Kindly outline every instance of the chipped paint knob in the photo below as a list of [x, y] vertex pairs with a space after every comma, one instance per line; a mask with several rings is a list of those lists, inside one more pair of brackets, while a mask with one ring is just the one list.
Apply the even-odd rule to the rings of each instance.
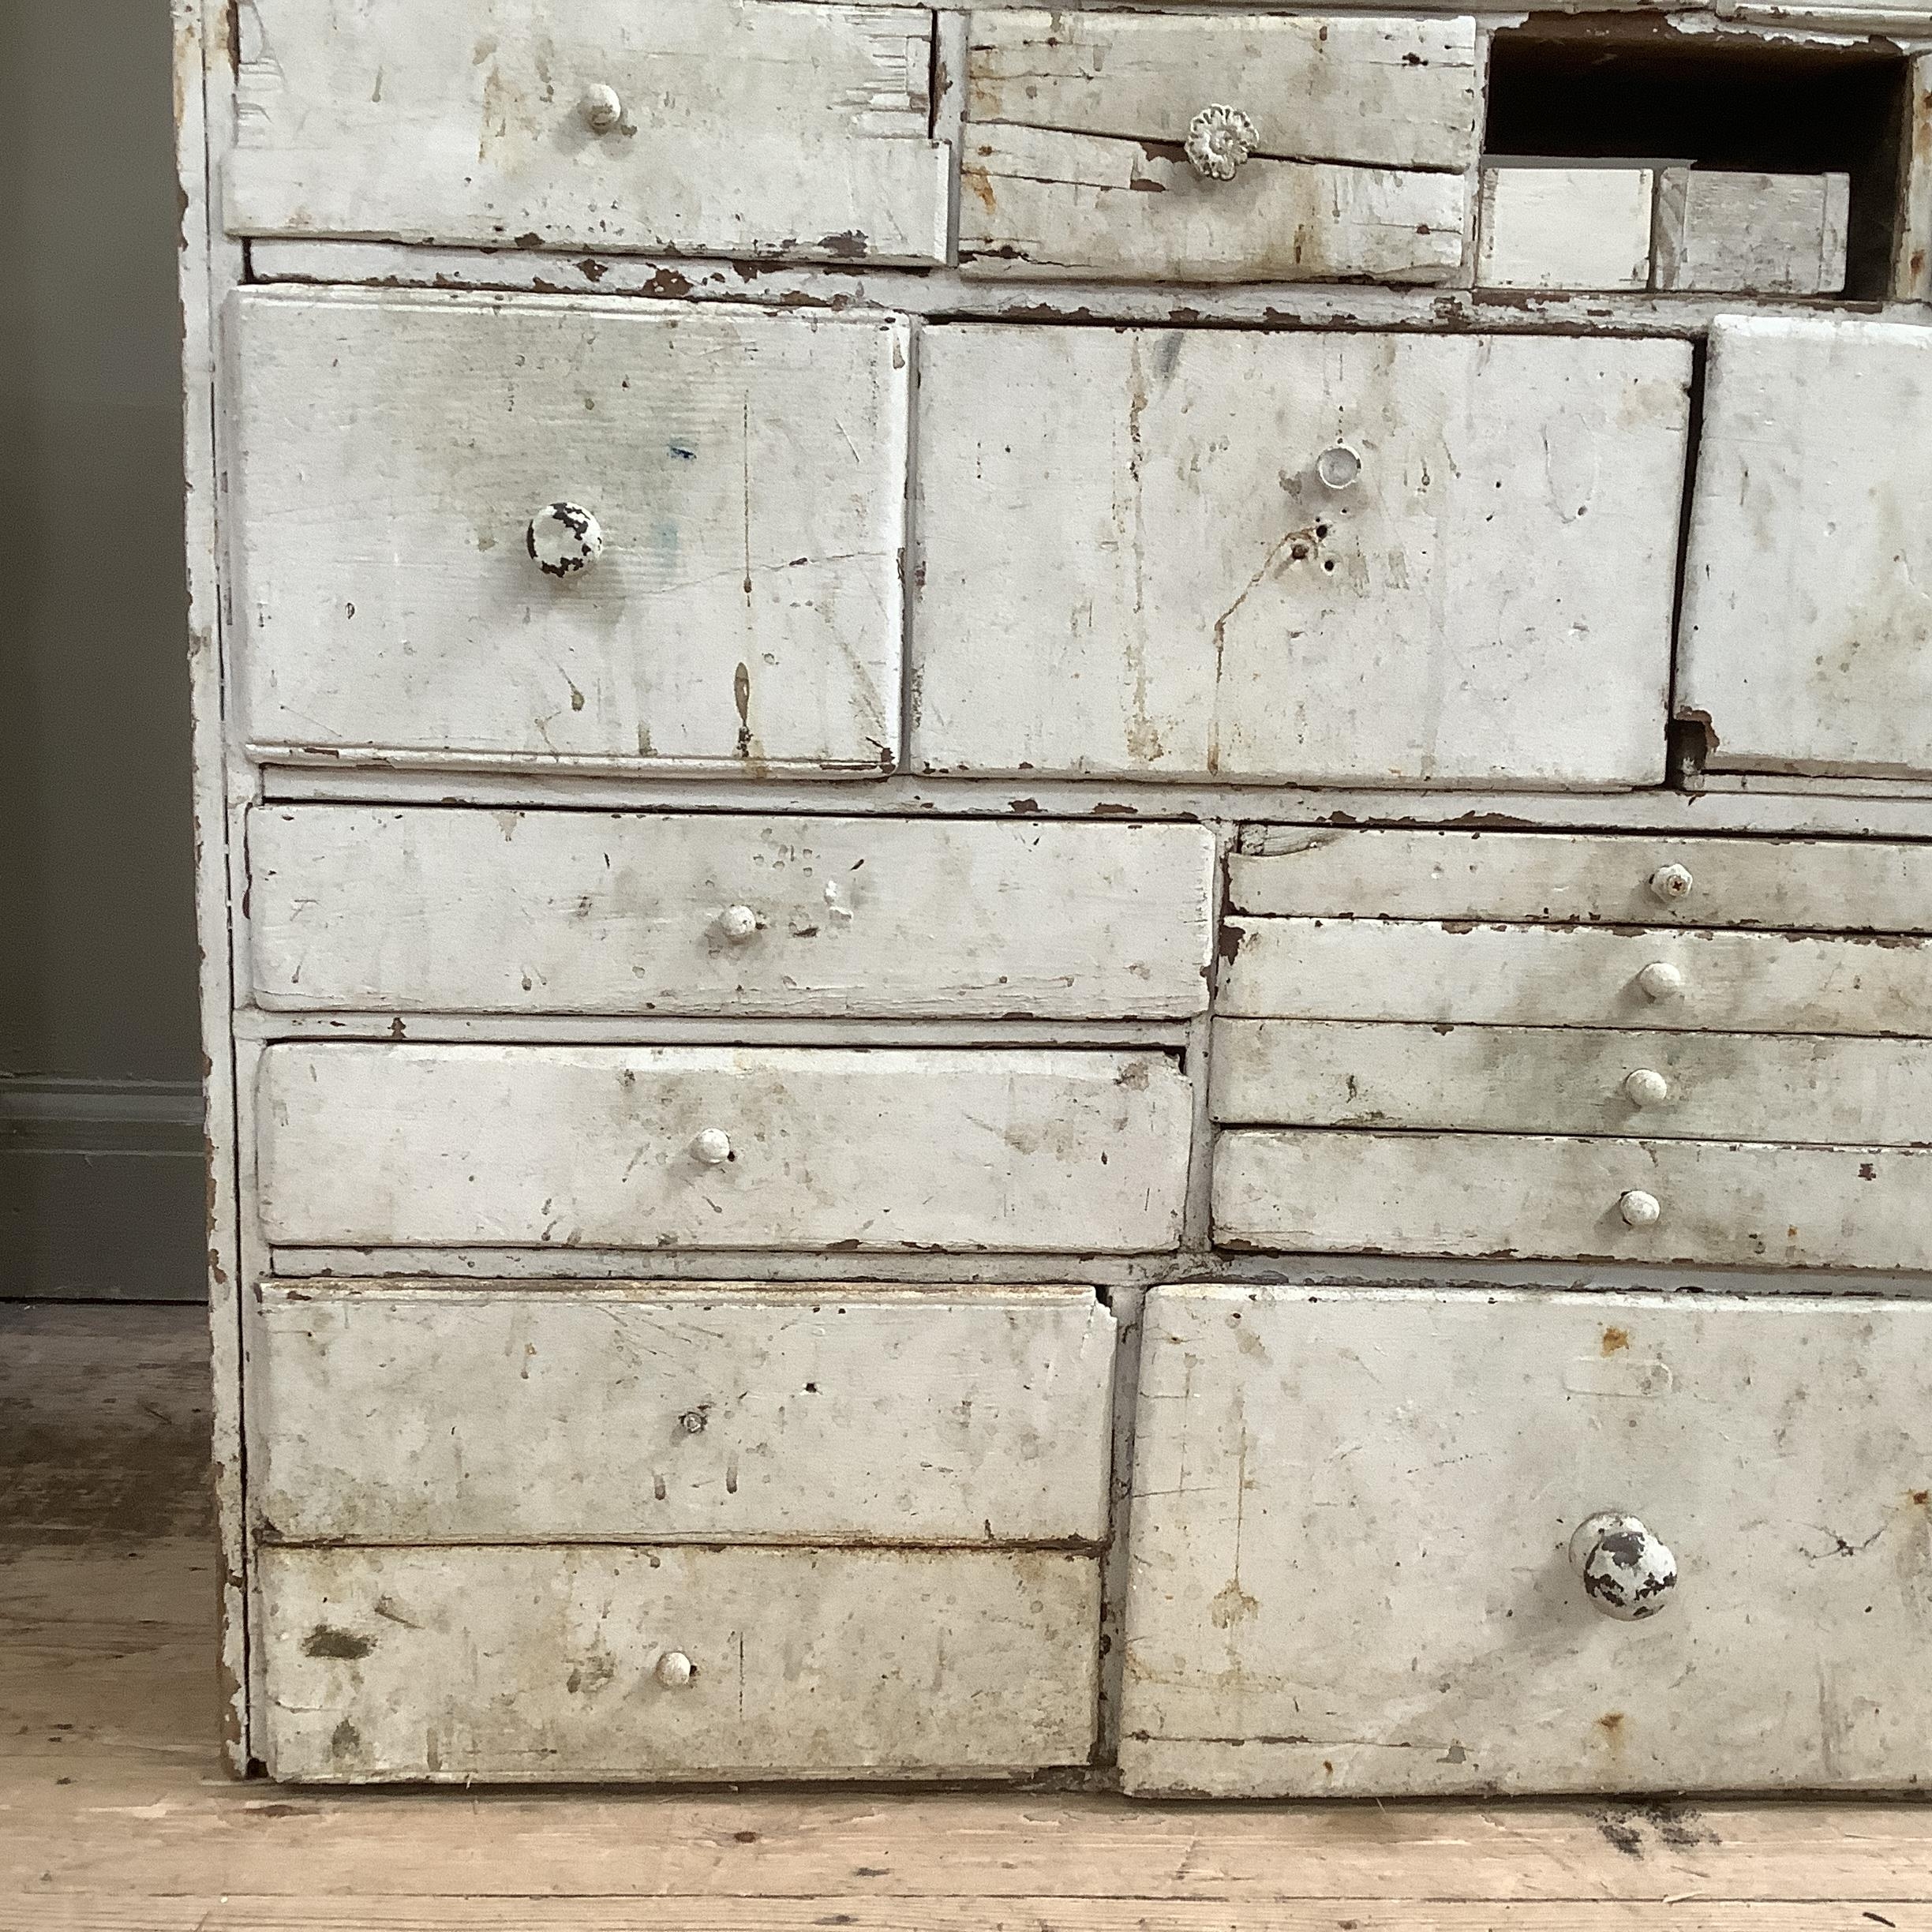
[[1596, 1513], [1578, 1526], [1569, 1544], [1570, 1559], [1592, 1604], [1602, 1614], [1619, 1620], [1642, 1620], [1663, 1609], [1678, 1581], [1678, 1567], [1673, 1554], [1639, 1519], [1619, 1511]]
[[1185, 155], [1196, 174], [1204, 179], [1221, 182], [1231, 181], [1241, 164], [1247, 160], [1258, 142], [1258, 133], [1250, 118], [1239, 109], [1223, 104], [1211, 104], [1196, 114], [1190, 123], [1185, 147]]
[[1655, 1195], [1640, 1189], [1627, 1190], [1620, 1197], [1617, 1205], [1623, 1220], [1632, 1228], [1646, 1228], [1656, 1225], [1661, 1217], [1661, 1204]]
[[618, 126], [623, 119], [623, 103], [616, 91], [606, 84], [596, 84], [587, 88], [579, 105], [582, 119], [593, 133], [601, 135]]
[[1674, 904], [1682, 900], [1691, 892], [1694, 883], [1693, 875], [1685, 866], [1674, 863], [1662, 866], [1653, 872], [1648, 881], [1648, 889], [1655, 900], [1665, 904]]
[[1653, 1002], [1663, 1002], [1681, 994], [1686, 983], [1680, 968], [1669, 962], [1653, 962], [1643, 967], [1636, 976], [1636, 983], [1645, 995]]
[[754, 910], [743, 904], [734, 904], [727, 908], [718, 918], [718, 927], [723, 937], [733, 945], [743, 945], [754, 938], [758, 929], [758, 920]]
[[724, 1164], [732, 1158], [732, 1146], [729, 1138], [723, 1130], [715, 1128], [706, 1128], [696, 1135], [691, 1144], [691, 1151], [694, 1158], [702, 1164], [715, 1166]]
[[1326, 450], [1318, 458], [1315, 465], [1317, 478], [1326, 489], [1339, 491], [1351, 488], [1361, 475], [1362, 463], [1358, 452], [1346, 445], [1339, 444]]
[[688, 1687], [695, 1675], [694, 1664], [688, 1656], [680, 1651], [667, 1651], [660, 1657], [653, 1672], [659, 1684], [668, 1689], [680, 1689]]
[[1634, 1070], [1627, 1075], [1622, 1084], [1624, 1095], [1633, 1106], [1641, 1109], [1661, 1104], [1668, 1098], [1670, 1090], [1667, 1078], [1654, 1069], [1645, 1068]]
[[545, 505], [530, 521], [527, 535], [529, 554], [545, 574], [560, 578], [582, 571], [598, 560], [605, 541], [597, 519], [589, 510], [565, 500]]

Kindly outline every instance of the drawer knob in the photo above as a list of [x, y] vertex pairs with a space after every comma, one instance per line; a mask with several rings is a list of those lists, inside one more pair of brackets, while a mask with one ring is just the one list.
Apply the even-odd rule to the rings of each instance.
[[1654, 898], [1664, 904], [1673, 904], [1683, 900], [1691, 891], [1694, 883], [1692, 873], [1683, 865], [1673, 863], [1661, 867], [1653, 872], [1648, 882], [1649, 889]]
[[726, 908], [718, 919], [719, 930], [725, 939], [734, 945], [743, 945], [754, 938], [758, 929], [758, 916], [753, 908], [740, 904], [734, 904]]
[[1651, 1616], [1664, 1608], [1679, 1578], [1675, 1555], [1638, 1518], [1619, 1511], [1594, 1514], [1578, 1526], [1570, 1543], [1570, 1558], [1593, 1606], [1603, 1614], [1620, 1620], [1639, 1620]]
[[1358, 480], [1362, 466], [1360, 455], [1350, 447], [1339, 444], [1325, 451], [1317, 458], [1315, 467], [1318, 479], [1325, 488], [1338, 491], [1350, 488]]
[[654, 1672], [657, 1682], [666, 1689], [681, 1689], [688, 1687], [695, 1676], [695, 1666], [687, 1654], [675, 1650], [665, 1652], [658, 1660]]
[[1662, 1002], [1681, 994], [1685, 986], [1684, 976], [1679, 967], [1668, 962], [1653, 962], [1643, 967], [1636, 976], [1636, 983], [1644, 994], [1653, 1002]]
[[620, 125], [623, 111], [621, 99], [614, 89], [604, 84], [595, 84], [586, 89], [579, 107], [582, 119], [593, 133], [601, 135]]
[[1641, 1109], [1661, 1104], [1668, 1098], [1670, 1090], [1667, 1079], [1656, 1070], [1646, 1068], [1634, 1070], [1627, 1075], [1622, 1084], [1624, 1094], [1632, 1105]]
[[1626, 1191], [1620, 1197], [1618, 1204], [1620, 1215], [1626, 1223], [1634, 1228], [1644, 1228], [1656, 1225], [1661, 1217], [1661, 1204], [1653, 1194], [1640, 1189]]
[[545, 574], [561, 578], [586, 569], [600, 556], [605, 540], [597, 518], [589, 510], [565, 500], [547, 504], [530, 520], [527, 536], [529, 553]]
[[696, 1135], [691, 1144], [691, 1155], [702, 1164], [715, 1166], [724, 1164], [732, 1158], [732, 1144], [727, 1134], [722, 1130], [713, 1127], [703, 1129]]
[[1238, 167], [1249, 159], [1260, 137], [1252, 121], [1239, 108], [1214, 103], [1197, 112], [1190, 123], [1184, 152], [1196, 174], [1204, 179], [1223, 182], [1232, 180]]

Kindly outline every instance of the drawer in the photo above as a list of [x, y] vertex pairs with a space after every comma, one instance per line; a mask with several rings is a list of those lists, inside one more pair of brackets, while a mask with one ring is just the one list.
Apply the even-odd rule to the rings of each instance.
[[577, 1548], [263, 1550], [256, 1557], [262, 1628], [264, 1755], [271, 1777], [324, 1781], [575, 1781], [704, 1777], [731, 1780], [931, 1773], [985, 1775], [1086, 1762], [1095, 1737], [1099, 1597], [1097, 1560], [1064, 1552]]
[[224, 210], [230, 233], [268, 237], [346, 236], [487, 245], [929, 264], [945, 260], [950, 147], [930, 137], [931, 14], [919, 8], [770, 4], [766, 0], [488, 0], [403, 8], [379, 0], [240, 0], [235, 145], [228, 161]]
[[[551, 300], [290, 292], [242, 294], [229, 311], [235, 504], [230, 554], [246, 730], [255, 745], [339, 756], [367, 747], [430, 762], [658, 761], [754, 774], [769, 763], [889, 769], [897, 748], [908, 334], [904, 324], [702, 313]], [[601, 552], [577, 569], [593, 535]]]
[[1932, 844], [1738, 837], [1332, 829], [1252, 827], [1229, 862], [1229, 904], [1237, 912], [1267, 915], [1605, 923], [1880, 933], [1932, 933]]
[[[1932, 1696], [1923, 1666], [1932, 1622], [1925, 1579], [1932, 1467], [1932, 1305], [1881, 1302], [1185, 1288], [1154, 1291], [1148, 1301], [1136, 1449], [1121, 1761], [1127, 1789], [1235, 1796], [1910, 1787], [1932, 1777]], [[1674, 1555], [1677, 1579], [1655, 1616], [1627, 1622], [1599, 1611], [1568, 1554], [1589, 1518], [1627, 1513]]]
[[[1452, 280], [1462, 264], [1477, 139], [1476, 38], [1473, 21], [1009, 10], [976, 12], [970, 22], [960, 197], [960, 263], [966, 273], [1189, 281], [1376, 279], [1418, 283]], [[1208, 149], [1218, 128], [1239, 137], [1218, 159]]]
[[1246, 1129], [1222, 1133], [1217, 1143], [1212, 1181], [1215, 1241], [1225, 1247], [1312, 1253], [1350, 1252], [1493, 1260], [1517, 1258], [1749, 1267], [1932, 1271], [1932, 1151], [1859, 1147], [1816, 1148], [1683, 1140]]
[[1234, 919], [1225, 927], [1219, 1010], [1231, 1017], [1406, 1020], [1507, 1026], [1575, 1026], [1860, 1035], [1932, 1035], [1932, 939], [1794, 935], [1737, 930], [1637, 930], [1587, 927]]
[[268, 1008], [399, 1011], [1086, 1017], [1192, 1015], [1206, 1005], [1214, 856], [1211, 837], [1198, 826], [619, 814], [311, 806], [256, 809], [249, 822], [250, 942], [256, 1001]]
[[1714, 769], [1932, 777], [1932, 532], [1923, 510], [1932, 492], [1932, 329], [1869, 322], [1729, 318], [1713, 324], [1686, 570], [1676, 703], [1679, 713], [1708, 728], [1707, 762]]
[[1189, 1084], [1171, 1058], [1144, 1053], [1037, 1050], [398, 1046], [335, 1043], [271, 1046], [262, 1056], [257, 1096], [260, 1217], [271, 1242], [303, 1245], [645, 1249], [1140, 1252], [1174, 1248], [1178, 1238], [1191, 1126]]
[[[1375, 784], [1633, 785], [1661, 780], [1674, 560], [1687, 428], [1688, 348], [1666, 342], [943, 325], [922, 335], [912, 749], [922, 769]], [[1498, 577], [1496, 556], [1536, 555], [1537, 571]]]
[[685, 1540], [688, 1541], [1105, 1542], [1114, 1319], [1087, 1288], [905, 1291], [848, 1284], [554, 1290], [360, 1282], [260, 1287], [250, 1354], [250, 1499], [260, 1533], [274, 1541], [397, 1544]]

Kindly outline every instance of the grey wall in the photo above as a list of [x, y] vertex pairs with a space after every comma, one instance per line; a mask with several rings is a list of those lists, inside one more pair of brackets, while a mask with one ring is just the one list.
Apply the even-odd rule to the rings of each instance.
[[184, 578], [181, 556], [176, 188], [172, 159], [170, 34], [167, 0], [9, 0], [0, 10], [0, 1293], [174, 1297], [201, 1293], [198, 1095]]

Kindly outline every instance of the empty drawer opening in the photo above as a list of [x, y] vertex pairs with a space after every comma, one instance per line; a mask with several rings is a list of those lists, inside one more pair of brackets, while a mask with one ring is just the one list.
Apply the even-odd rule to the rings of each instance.
[[[1848, 178], [1843, 294], [1847, 300], [1880, 301], [1889, 291], [1898, 225], [1909, 96], [1908, 60], [1896, 48], [1791, 44], [1729, 35], [1689, 36], [1662, 22], [1589, 15], [1540, 21], [1496, 33], [1492, 43], [1485, 141], [1486, 158], [1630, 163], [1634, 167], [1687, 167], [1692, 172]], [[1738, 292], [1782, 292], [1732, 281]]]

